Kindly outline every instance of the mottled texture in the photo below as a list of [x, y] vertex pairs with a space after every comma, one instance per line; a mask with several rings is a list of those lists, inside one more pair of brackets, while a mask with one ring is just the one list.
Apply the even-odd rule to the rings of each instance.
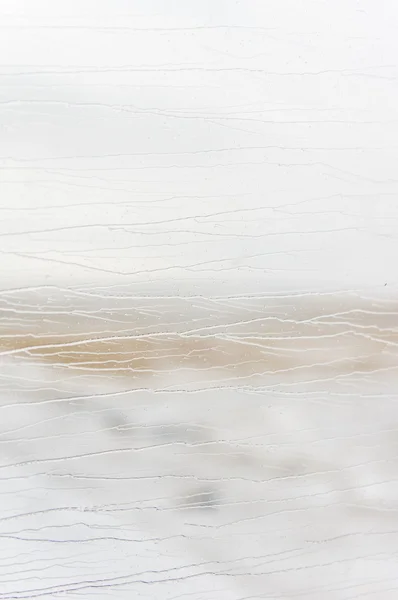
[[[7, 326], [7, 311], [4, 307], [1, 364], [1, 442], [0, 489], [2, 501], [0, 566], [1, 598], [55, 597], [59, 593], [107, 598], [174, 598], [193, 594], [198, 598], [234, 598], [294, 598], [338, 600], [366, 596], [394, 598], [398, 541], [398, 420], [394, 302], [386, 299], [373, 302], [341, 296], [257, 300], [239, 298], [239, 309], [227, 310], [228, 299], [216, 300], [222, 308], [213, 322], [209, 310], [215, 299], [201, 299], [202, 309], [193, 311], [194, 300], [157, 299], [163, 316], [141, 325], [138, 340], [133, 329], [123, 336], [127, 322], [138, 322], [146, 300], [128, 299], [142, 306], [118, 319], [115, 305], [102, 319], [107, 339], [97, 339], [91, 319], [110, 301], [76, 303], [59, 296], [48, 327], [38, 316], [44, 303], [33, 304], [24, 296], [29, 315], [20, 317], [18, 326]], [[156, 320], [168, 335], [144, 332], [157, 329]], [[62, 317], [62, 306], [68, 305], [68, 318]], [[185, 302], [184, 312], [174, 310]]]

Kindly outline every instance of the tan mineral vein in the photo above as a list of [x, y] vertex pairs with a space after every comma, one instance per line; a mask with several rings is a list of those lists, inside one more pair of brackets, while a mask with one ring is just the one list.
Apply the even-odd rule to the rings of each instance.
[[28, 311], [3, 310], [0, 316], [0, 354], [50, 363], [58, 366], [94, 372], [101, 370], [125, 375], [159, 372], [172, 369], [222, 370], [240, 376], [282, 372], [298, 369], [323, 369], [332, 376], [352, 372], [371, 372], [385, 368], [394, 369], [398, 364], [398, 315], [392, 303], [327, 298], [316, 300], [312, 299], [295, 303], [294, 299], [280, 304], [276, 301], [256, 307], [224, 308], [213, 312], [208, 308], [193, 315], [192, 307], [179, 309], [175, 314], [166, 308], [158, 315], [145, 314], [144, 308], [119, 312], [109, 309], [99, 316], [95, 309], [74, 311], [70, 306], [43, 318], [40, 306], [33, 307]]

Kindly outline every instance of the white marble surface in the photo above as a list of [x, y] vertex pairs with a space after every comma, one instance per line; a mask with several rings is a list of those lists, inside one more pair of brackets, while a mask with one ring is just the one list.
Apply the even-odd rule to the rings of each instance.
[[[311, 388], [311, 393], [268, 389], [267, 384], [254, 390], [224, 389], [179, 393], [141, 391], [112, 395], [112, 384], [94, 387], [69, 385], [63, 376], [54, 383], [48, 370], [3, 363], [1, 372], [14, 394], [1, 393], [2, 414], [1, 505], [1, 598], [57, 597], [58, 592], [72, 597], [157, 598], [193, 597], [202, 598], [319, 598], [396, 597], [398, 537], [397, 431], [398, 419], [394, 389], [382, 395], [362, 390], [349, 393]], [[62, 402], [62, 388], [77, 389], [72, 401]], [[39, 390], [36, 394], [14, 390], [21, 387]]]
[[251, 276], [271, 284], [338, 283], [345, 285], [396, 285], [394, 265], [398, 211], [396, 170], [398, 101], [396, 54], [397, 3], [391, 0], [382, 3], [339, 0], [212, 1], [192, 2], [73, 0], [67, 2], [3, 0], [1, 4], [0, 61], [1, 65], [0, 116], [2, 278], [17, 279], [18, 285], [93, 281], [113, 279], [124, 284], [155, 278], [202, 280]]
[[[0, 337], [1, 405], [0, 518], [0, 598], [67, 597], [130, 598], [304, 598], [309, 599], [394, 598], [397, 590], [398, 514], [398, 426], [395, 303], [389, 300], [370, 301], [345, 295], [272, 297], [208, 298], [89, 298], [69, 291], [50, 297], [12, 291], [2, 293], [2, 326], [9, 329]], [[84, 333], [84, 346], [73, 340], [76, 332]], [[215, 348], [227, 357], [220, 365]], [[150, 346], [136, 346], [144, 336]]]
[[[344, 0], [201, 1], [71, 0], [1, 0], [0, 15], [0, 600], [45, 598], [180, 600], [311, 600], [396, 599], [398, 591], [398, 480], [397, 335], [398, 177], [397, 3]], [[127, 346], [113, 346], [124, 334]]]

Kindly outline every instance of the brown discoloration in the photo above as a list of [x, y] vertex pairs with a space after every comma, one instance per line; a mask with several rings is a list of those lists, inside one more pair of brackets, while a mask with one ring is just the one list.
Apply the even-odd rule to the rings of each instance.
[[193, 369], [206, 372], [220, 370], [235, 376], [245, 376], [313, 369], [321, 369], [331, 376], [353, 372], [370, 372], [384, 368], [393, 368], [398, 365], [398, 316], [391, 302], [351, 301], [324, 299], [319, 300], [280, 302], [243, 310], [235, 309], [218, 321], [209, 311], [204, 311], [197, 317], [179, 312], [176, 325], [170, 316], [152, 324], [148, 316], [143, 323], [138, 310], [123, 314], [123, 319], [113, 317], [112, 311], [104, 315], [100, 328], [89, 311], [76, 317], [66, 311], [46, 322], [21, 314], [16, 323], [0, 319], [0, 348], [3, 355], [11, 355], [89, 372], [105, 371], [126, 376], [166, 372], [176, 369]]

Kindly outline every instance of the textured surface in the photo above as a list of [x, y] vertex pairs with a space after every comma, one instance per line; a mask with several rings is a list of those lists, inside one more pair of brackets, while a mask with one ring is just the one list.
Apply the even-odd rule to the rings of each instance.
[[[396, 402], [395, 312], [392, 301], [351, 300], [345, 295], [330, 295], [321, 300], [298, 298], [239, 299], [239, 309], [226, 311], [231, 298], [216, 299], [223, 309], [216, 322], [210, 320], [209, 308], [215, 301], [201, 299], [201, 309], [193, 313], [192, 300], [162, 298], [144, 301], [147, 309], [161, 308], [162, 316], [152, 321], [147, 317], [129, 333], [127, 323], [139, 323], [140, 299], [103, 299], [100, 306], [80, 299], [72, 312], [73, 293], [66, 298], [59, 293], [52, 304], [51, 327], [43, 327], [44, 304], [40, 297], [36, 306], [28, 295], [18, 299], [28, 316], [2, 336], [1, 373], [2, 455], [0, 485], [2, 501], [2, 598], [55, 596], [58, 592], [95, 597], [131, 597], [170, 598], [190, 596], [232, 598], [318, 598], [395, 597], [398, 542], [398, 408]], [[89, 324], [103, 307], [107, 329], [101, 340]], [[127, 302], [137, 304], [137, 313], [122, 307]], [[64, 306], [69, 306], [67, 318], [61, 314]], [[164, 335], [150, 333], [160, 327]]]
[[396, 600], [398, 593], [398, 295], [396, 261], [398, 254], [398, 178], [397, 3], [348, 0], [215, 0], [168, 2], [157, 0], [1, 0], [0, 11], [0, 600], [44, 598], [140, 600]]

